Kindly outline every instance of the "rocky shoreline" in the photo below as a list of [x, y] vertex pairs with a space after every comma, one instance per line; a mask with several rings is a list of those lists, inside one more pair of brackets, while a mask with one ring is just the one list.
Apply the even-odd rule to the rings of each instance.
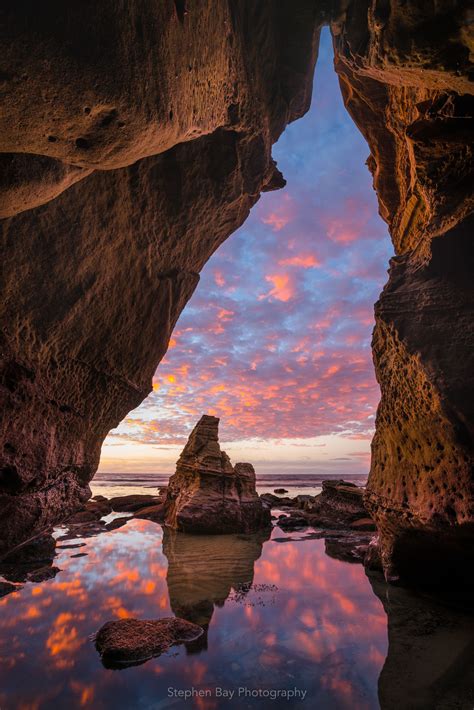
[[[167, 651], [172, 645], [183, 643], [187, 653], [196, 653], [208, 647], [208, 630], [216, 608], [221, 608], [232, 593], [244, 596], [253, 585], [255, 564], [270, 536], [271, 527], [254, 534], [222, 535], [196, 535], [180, 532], [167, 525], [164, 519], [166, 488], [157, 495], [95, 496], [52, 535], [52, 530], [20, 548], [0, 563], [0, 596], [20, 591], [28, 583], [41, 583], [53, 579], [61, 570], [55, 559], [63, 549], [76, 558], [88, 553], [85, 539], [109, 534], [116, 528], [142, 520], [156, 526], [158, 546], [163, 532], [163, 551], [168, 561], [167, 584], [173, 618], [140, 619], [134, 618], [109, 621], [106, 616], [93, 639], [104, 667], [117, 669], [140, 664]], [[346, 563], [363, 564], [374, 593], [381, 601], [387, 613], [390, 649], [380, 677], [379, 690], [385, 708], [394, 708], [405, 702], [407, 697], [414, 698], [413, 708], [434, 707], [438, 694], [454, 703], [460, 698], [468, 698], [473, 666], [469, 658], [472, 616], [464, 611], [402, 587], [388, 587], [381, 573], [373, 525], [364, 508], [364, 489], [342, 480], [324, 481], [322, 493], [315, 495], [264, 494], [258, 497], [271, 516], [273, 529], [282, 533], [271, 538], [275, 545], [300, 543], [316, 539], [323, 540], [326, 555]], [[438, 674], [451, 671], [454, 678], [465, 679], [458, 689]], [[431, 668], [431, 657], [436, 651], [438, 659], [427, 677], [419, 672], [421, 666]], [[413, 667], [402, 684], [398, 680], [406, 663]], [[443, 651], [445, 640], [453, 652]]]

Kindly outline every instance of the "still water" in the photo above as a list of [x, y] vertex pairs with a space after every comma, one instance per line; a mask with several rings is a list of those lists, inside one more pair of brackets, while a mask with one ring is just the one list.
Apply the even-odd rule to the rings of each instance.
[[[284, 534], [276, 527], [270, 535], [194, 537], [168, 531], [149, 521], [131, 520], [123, 528], [82, 538], [70, 539], [65, 528], [56, 528], [56, 556], [51, 564], [60, 569], [54, 578], [38, 583], [26, 582], [21, 589], [0, 599], [0, 705], [2, 710], [44, 708], [198, 708], [202, 710], [232, 706], [266, 708], [292, 707], [370, 709], [379, 707], [377, 683], [387, 652], [387, 617], [381, 602], [374, 593], [362, 566], [330, 558], [325, 552], [325, 542], [302, 533]], [[201, 624], [207, 630], [199, 640], [185, 646], [172, 647], [169, 652], [142, 665], [119, 670], [104, 669], [91, 637], [106, 620], [128, 617], [155, 618], [178, 615]], [[291, 700], [247, 697], [253, 691], [273, 691], [295, 689], [300, 693]], [[194, 689], [209, 693], [186, 701], [173, 691]], [[217, 692], [247, 688], [231, 701], [216, 697]]]

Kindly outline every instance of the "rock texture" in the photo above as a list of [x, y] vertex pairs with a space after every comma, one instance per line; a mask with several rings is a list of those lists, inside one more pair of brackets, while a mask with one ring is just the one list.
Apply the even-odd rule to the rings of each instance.
[[[260, 193], [285, 184], [271, 157], [271, 147], [289, 121], [299, 118], [309, 106], [320, 25], [330, 24], [334, 39], [335, 62], [346, 106], [370, 145], [369, 160], [382, 217], [387, 221], [396, 251], [388, 283], [376, 307], [374, 362], [382, 393], [366, 501], [379, 528], [382, 563], [390, 580], [420, 575], [417, 560], [429, 560], [428, 549], [459, 566], [473, 547], [473, 310], [471, 226], [473, 170], [472, 139], [473, 90], [470, 4], [465, 0], [420, 3], [415, 0], [310, 0], [194, 2], [135, 0], [119, 7], [110, 0], [93, 5], [75, 2], [36, 4], [21, 0], [0, 9], [2, 115], [0, 119], [0, 282], [1, 286], [0, 385], [0, 553], [80, 508], [90, 495], [88, 484], [96, 469], [104, 436], [150, 392], [151, 377], [166, 348], [173, 326], [197, 284], [199, 271], [213, 252], [245, 219]], [[438, 563], [432, 559], [423, 572], [432, 577]]]
[[101, 443], [108, 432], [150, 393], [152, 376], [165, 351], [176, 320], [197, 284], [199, 271], [218, 245], [243, 222], [262, 191], [279, 188], [285, 183], [271, 156], [271, 146], [288, 122], [302, 115], [309, 106], [321, 17], [315, 3], [305, 2], [296, 10], [290, 1], [221, 3], [199, 0], [185, 13], [183, 3], [136, 0], [119, 9], [114, 1], [106, 0], [99, 7], [73, 3], [38, 6], [23, 1], [0, 10], [2, 44], [0, 146], [0, 214], [6, 217], [0, 225], [1, 334], [0, 339], [0, 553], [77, 510], [90, 495], [88, 484], [98, 465]]
[[105, 666], [109, 668], [138, 665], [155, 656], [159, 656], [171, 646], [198, 638], [203, 632], [202, 628], [194, 624], [179, 618], [166, 618], [155, 620], [139, 620], [130, 618], [106, 622], [97, 633], [95, 639], [95, 644]]
[[474, 330], [472, 326], [474, 308], [472, 232], [473, 178], [472, 120], [474, 108], [471, 55], [472, 45], [467, 2], [455, 2], [429, 6], [410, 1], [392, 0], [386, 3], [374, 2], [366, 9], [353, 1], [332, 25], [335, 47], [335, 61], [346, 106], [369, 143], [371, 154], [367, 163], [372, 172], [382, 217], [387, 220], [397, 256], [392, 260], [388, 282], [376, 306], [376, 325], [373, 338], [374, 362], [382, 396], [377, 416], [366, 502], [379, 527], [382, 562], [388, 579], [429, 579], [437, 585], [454, 570], [472, 582], [474, 511], [473, 437], [474, 431]]
[[227, 454], [220, 449], [218, 437], [219, 418], [203, 415], [193, 430], [177, 463], [175, 474], [170, 478], [165, 503], [165, 521], [168, 526], [187, 533], [212, 534], [247, 533], [270, 526], [270, 512], [262, 503], [255, 490], [255, 472], [250, 463], [238, 463], [233, 467]]

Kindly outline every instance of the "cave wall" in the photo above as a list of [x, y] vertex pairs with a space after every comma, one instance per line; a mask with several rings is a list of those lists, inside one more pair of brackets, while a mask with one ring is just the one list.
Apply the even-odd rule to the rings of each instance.
[[387, 284], [376, 306], [373, 356], [382, 396], [377, 416], [367, 502], [378, 524], [385, 571], [392, 580], [401, 576], [399, 559], [418, 559], [442, 539], [453, 558], [472, 547], [474, 520], [472, 453], [473, 402], [472, 253], [470, 246], [472, 199], [472, 45], [467, 2], [447, 0], [435, 3], [410, 0], [258, 0], [176, 0], [91, 3], [19, 0], [0, 9], [1, 65], [0, 167], [1, 300], [0, 381], [0, 553], [70, 513], [90, 495], [88, 484], [98, 465], [101, 444], [107, 432], [150, 393], [152, 374], [166, 350], [173, 326], [197, 284], [199, 271], [216, 248], [243, 222], [262, 191], [281, 187], [285, 183], [271, 158], [271, 147], [287, 124], [309, 108], [320, 26], [330, 24], [334, 40], [336, 66], [346, 107], [369, 144], [369, 160], [381, 216], [388, 222], [395, 250]]
[[474, 105], [472, 74], [472, 41], [467, 3], [449, 1], [436, 4], [394, 0], [387, 2], [362, 3], [353, 2], [333, 24], [335, 62], [346, 107], [371, 147], [368, 162], [382, 215], [388, 224], [396, 255], [391, 261], [388, 281], [375, 307], [375, 326], [372, 345], [376, 374], [381, 390], [366, 501], [377, 522], [385, 574], [391, 580], [423, 578], [429, 584], [451, 583], [453, 569], [472, 581], [474, 510], [473, 444], [474, 440], [474, 308], [472, 231], [473, 227], [473, 155], [472, 132]]
[[40, 4], [22, 1], [0, 9], [1, 62], [0, 177], [1, 290], [0, 391], [0, 553], [68, 515], [90, 496], [89, 482], [98, 467], [101, 443], [109, 431], [150, 393], [153, 373], [166, 350], [174, 325], [197, 284], [201, 268], [216, 248], [241, 225], [262, 191], [281, 188], [285, 183], [271, 156], [271, 147], [289, 121], [299, 118], [309, 107], [321, 23], [315, 3], [272, 2], [195, 0], [187, 11], [184, 2], [137, 0], [119, 5], [111, 0], [95, 3], [49, 1]]

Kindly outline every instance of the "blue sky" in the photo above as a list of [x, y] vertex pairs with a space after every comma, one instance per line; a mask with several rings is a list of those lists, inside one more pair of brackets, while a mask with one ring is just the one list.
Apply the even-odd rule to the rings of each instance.
[[368, 470], [370, 442], [379, 392], [373, 371], [370, 343], [373, 321], [373, 305], [384, 283], [392, 249], [386, 226], [378, 215], [376, 198], [365, 162], [370, 151], [344, 108], [333, 66], [329, 33], [324, 31], [316, 69], [311, 110], [301, 119], [288, 127], [272, 152], [288, 183], [283, 190], [263, 195], [245, 224], [225, 242], [203, 269], [199, 286], [179, 320], [168, 352], [155, 374], [153, 394], [108, 436], [104, 445], [100, 470], [170, 471], [195, 421], [205, 412], [221, 417], [220, 436], [233, 460], [251, 460], [261, 472], [292, 472], [363, 473]]

